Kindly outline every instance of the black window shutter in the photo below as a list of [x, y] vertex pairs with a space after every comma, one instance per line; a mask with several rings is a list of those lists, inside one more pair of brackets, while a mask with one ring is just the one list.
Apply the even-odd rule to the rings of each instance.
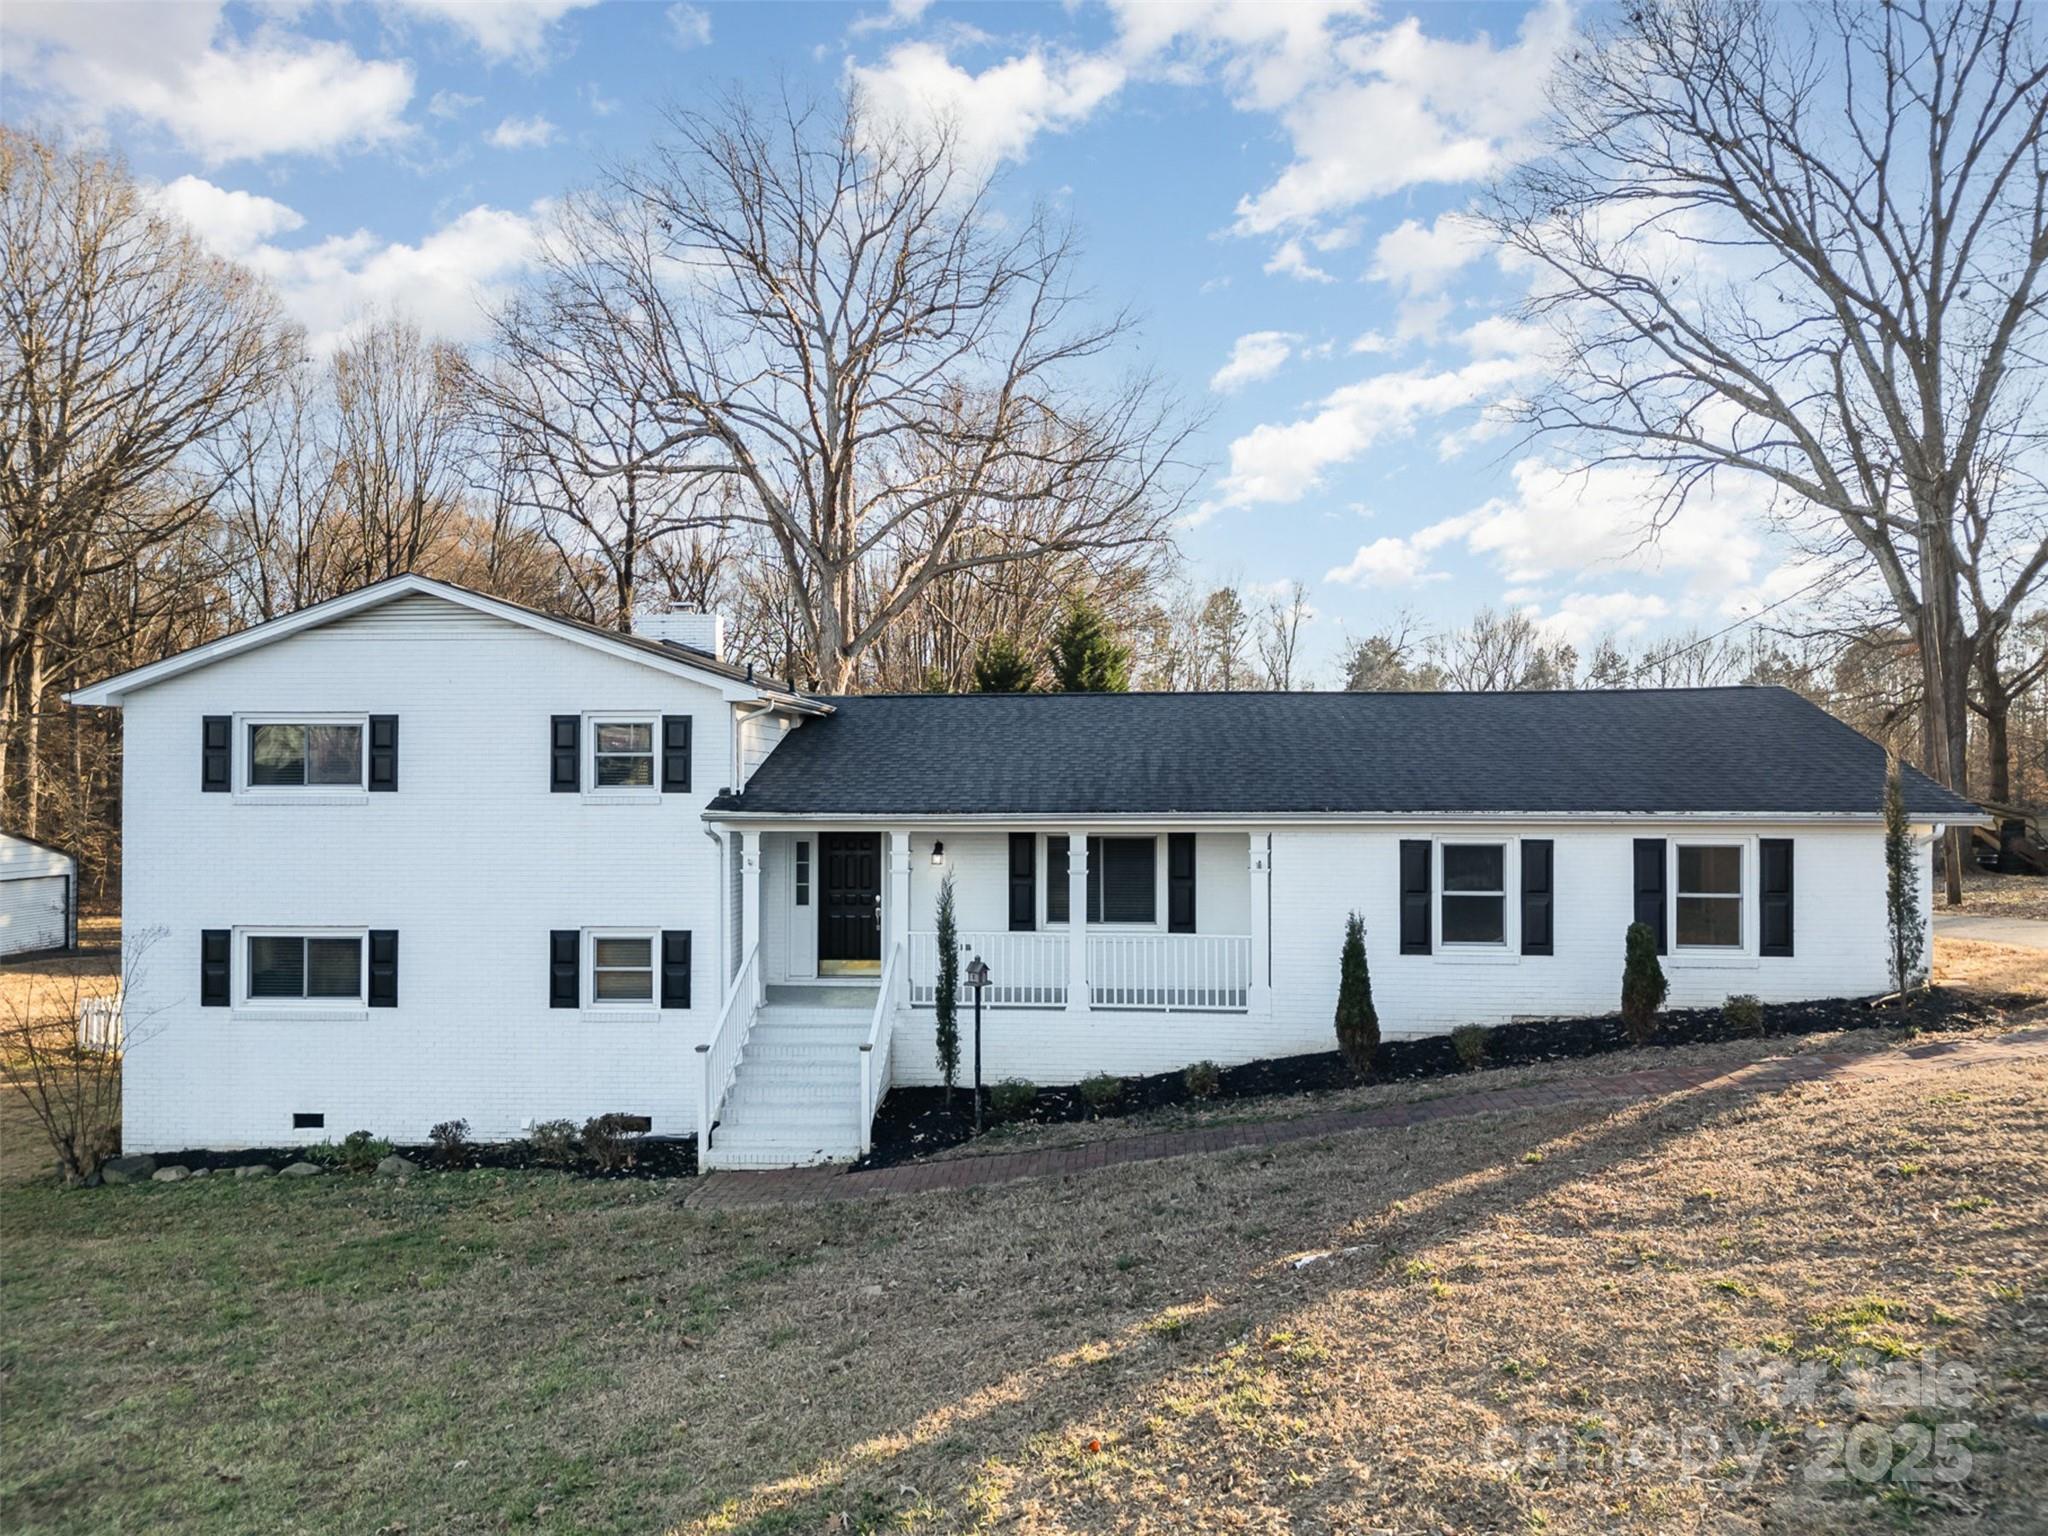
[[230, 968], [231, 930], [201, 930], [201, 1006], [225, 1007], [230, 1005]]
[[1066, 923], [1070, 921], [1070, 854], [1069, 839], [1065, 837], [1049, 837], [1047, 841], [1047, 873], [1046, 914], [1048, 923]]
[[687, 930], [664, 930], [661, 936], [661, 1007], [665, 1009], [688, 1009], [691, 1005], [691, 932]]
[[580, 966], [580, 934], [578, 930], [552, 930], [550, 934], [550, 1007], [555, 1008], [578, 1008], [580, 1004], [579, 970]]
[[1760, 933], [1760, 953], [1764, 956], [1793, 956], [1794, 950], [1793, 839], [1760, 839], [1761, 928]]
[[1103, 841], [1102, 837], [1089, 837], [1085, 840], [1086, 874], [1086, 922], [1093, 925], [1103, 922], [1103, 884], [1104, 872]]
[[662, 720], [662, 774], [661, 787], [663, 792], [688, 792], [691, 781], [691, 743], [692, 717], [687, 715], [663, 715]]
[[580, 754], [579, 745], [580, 717], [575, 715], [556, 715], [551, 718], [551, 779], [550, 788], [552, 792], [578, 792], [580, 787]]
[[368, 788], [372, 791], [396, 791], [398, 787], [398, 740], [399, 718], [395, 715], [371, 715], [369, 719]]
[[368, 1007], [396, 1007], [398, 999], [398, 932], [394, 930], [370, 930], [368, 934]]
[[1400, 875], [1400, 952], [1404, 954], [1428, 954], [1432, 952], [1431, 937], [1431, 858], [1432, 846], [1429, 840], [1401, 840], [1399, 851]]
[[1553, 840], [1523, 839], [1520, 844], [1521, 866], [1521, 952], [1526, 955], [1553, 955]]
[[232, 787], [231, 765], [232, 761], [232, 717], [223, 715], [203, 717], [202, 787], [203, 792], [229, 792]]
[[1009, 931], [1033, 931], [1036, 925], [1036, 833], [1023, 832], [1009, 834]]
[[1194, 833], [1170, 833], [1168, 837], [1168, 928], [1173, 933], [1193, 933], [1197, 930], [1196, 837]]
[[1633, 845], [1634, 889], [1634, 920], [1651, 928], [1656, 937], [1656, 952], [1661, 955], [1667, 953], [1665, 882], [1667, 861], [1666, 840], [1659, 838], [1637, 838]]

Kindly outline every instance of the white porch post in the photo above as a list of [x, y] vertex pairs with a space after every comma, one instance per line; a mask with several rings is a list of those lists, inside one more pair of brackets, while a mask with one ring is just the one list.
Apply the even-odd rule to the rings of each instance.
[[747, 1002], [758, 1007], [765, 994], [765, 959], [758, 956], [763, 924], [761, 865], [761, 832], [739, 834], [742, 840], [742, 935], [740, 951], [742, 959], [749, 948], [757, 950], [757, 961], [753, 972], [752, 995]]
[[1084, 833], [1069, 833], [1068, 914], [1069, 960], [1066, 1007], [1069, 1012], [1088, 1012], [1091, 1006], [1088, 984], [1087, 943], [1088, 838]]
[[1270, 1012], [1271, 876], [1271, 834], [1254, 831], [1249, 836], [1248, 878], [1250, 899], [1249, 906], [1251, 932], [1250, 953], [1251, 971], [1247, 1003], [1250, 1014], [1263, 1015]]
[[910, 927], [911, 849], [910, 832], [905, 829], [891, 829], [888, 834], [887, 880], [882, 917], [882, 956], [885, 967], [898, 944], [906, 943]]

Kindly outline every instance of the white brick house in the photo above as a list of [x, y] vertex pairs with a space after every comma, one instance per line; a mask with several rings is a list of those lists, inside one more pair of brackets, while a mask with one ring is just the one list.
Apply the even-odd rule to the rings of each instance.
[[[79, 691], [72, 701], [124, 710], [124, 934], [147, 952], [129, 997], [123, 1140], [130, 1151], [316, 1141], [360, 1127], [407, 1141], [456, 1116], [488, 1139], [611, 1110], [646, 1115], [659, 1135], [712, 1129], [706, 1162], [763, 1165], [857, 1154], [888, 1085], [935, 1081], [933, 912], [941, 879], [953, 877], [962, 942], [992, 969], [983, 1075], [1049, 1082], [1328, 1049], [1344, 916], [1364, 916], [1377, 1006], [1389, 1035], [1613, 1008], [1627, 923], [1640, 918], [1661, 932], [1674, 1005], [1879, 993], [1885, 986], [1880, 750], [1792, 694], [1774, 688], [1521, 695], [1160, 695], [811, 698], [722, 662], [714, 621], [676, 614], [625, 637], [421, 578], [402, 576]], [[1917, 774], [1907, 788], [1918, 839], [1978, 812]]]

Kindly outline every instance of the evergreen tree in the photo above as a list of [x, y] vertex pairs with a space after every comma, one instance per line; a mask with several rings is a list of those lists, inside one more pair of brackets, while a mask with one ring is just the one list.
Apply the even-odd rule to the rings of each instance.
[[1668, 994], [1669, 984], [1657, 956], [1655, 932], [1647, 925], [1638, 922], [1629, 924], [1626, 934], [1621, 1009], [1625, 1025], [1632, 1040], [1638, 1045], [1647, 1044], [1655, 1033], [1657, 1013]]
[[1372, 998], [1362, 917], [1354, 911], [1347, 920], [1340, 958], [1340, 977], [1335, 1019], [1336, 1035], [1341, 1052], [1352, 1071], [1362, 1077], [1370, 1070], [1379, 1042], [1379, 1024]]
[[1924, 983], [1925, 931], [1920, 912], [1913, 840], [1903, 801], [1902, 777], [1898, 757], [1888, 754], [1884, 810], [1888, 932], [1891, 975], [1894, 991], [1903, 994]]
[[1036, 665], [1009, 635], [1000, 633], [991, 636], [983, 642], [974, 659], [972, 689], [976, 693], [1018, 693], [1031, 691], [1035, 683]]
[[950, 1104], [960, 1065], [960, 1045], [957, 996], [960, 968], [953, 877], [949, 870], [942, 881], [937, 900], [935, 927], [938, 953], [936, 1012], [936, 1046], [938, 1063]]
[[1070, 601], [1050, 641], [1050, 660], [1055, 692], [1128, 692], [1130, 648], [1117, 642], [1099, 610], [1081, 597]]

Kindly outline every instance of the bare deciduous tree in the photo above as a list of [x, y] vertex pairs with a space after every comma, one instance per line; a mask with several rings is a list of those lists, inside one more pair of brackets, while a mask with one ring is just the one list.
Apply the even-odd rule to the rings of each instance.
[[1966, 787], [1966, 685], [1987, 621], [1969, 612], [1967, 569], [1982, 573], [1992, 624], [2011, 617], [2048, 564], [2043, 526], [1986, 496], [1977, 509], [2004, 522], [1973, 534], [1965, 489], [1985, 465], [2016, 474], [2041, 447], [2035, 400], [2043, 352], [2042, 276], [2048, 257], [2048, 71], [2025, 0], [1916, 0], [1882, 5], [1768, 6], [1757, 0], [1648, 0], [1623, 9], [1606, 34], [1568, 56], [1554, 89], [1548, 151], [1508, 179], [1491, 211], [1494, 232], [1541, 276], [1529, 308], [1554, 326], [1563, 359], [1556, 382], [1529, 407], [1536, 427], [1568, 434], [1608, 461], [1649, 463], [1666, 473], [1670, 494], [1657, 516], [1723, 475], [1759, 477], [1781, 492], [1784, 515], [1843, 528], [1878, 575], [1918, 651], [1924, 681], [1923, 762], [1944, 783]]
[[[1125, 314], [1098, 314], [1074, 285], [1072, 238], [1043, 215], [998, 217], [990, 184], [967, 171], [950, 137], [873, 119], [852, 94], [832, 108], [728, 102], [713, 111], [675, 110], [653, 155], [574, 203], [543, 251], [544, 296], [501, 316], [498, 351], [558, 370], [518, 424], [584, 475], [647, 474], [738, 488], [736, 513], [766, 529], [800, 606], [810, 681], [843, 690], [865, 655], [933, 582], [949, 575], [1050, 553], [1161, 542], [1188, 489], [1178, 456], [1188, 431], [1151, 380], [1139, 377], [1101, 395], [1083, 382], [1131, 332]], [[572, 453], [566, 442], [598, 408], [631, 427], [604, 456]]]
[[[160, 214], [119, 163], [0, 126], [0, 520], [0, 780], [19, 804], [20, 826], [37, 829], [40, 702], [50, 685], [47, 631], [61, 604], [85, 582], [133, 565], [206, 514], [219, 480], [197, 452], [269, 388], [293, 346], [269, 291], [245, 271], [206, 254], [186, 228]], [[25, 719], [18, 776], [7, 772], [17, 718]]]

